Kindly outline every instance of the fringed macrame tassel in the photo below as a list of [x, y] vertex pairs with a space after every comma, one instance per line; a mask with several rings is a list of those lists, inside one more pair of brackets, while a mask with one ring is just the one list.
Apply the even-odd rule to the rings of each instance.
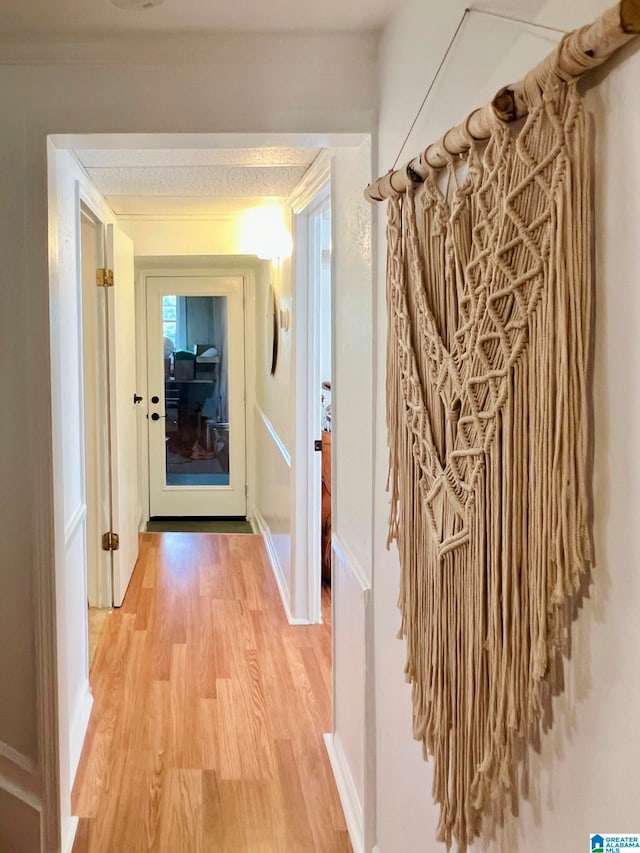
[[409, 193], [389, 201], [387, 289], [388, 322], [387, 387], [391, 505], [389, 541], [397, 540], [401, 566], [399, 603], [407, 646], [406, 676], [413, 686], [413, 733], [434, 761], [433, 794], [441, 809], [437, 838], [463, 851], [479, 835], [484, 818], [500, 818], [515, 794], [518, 758], [529, 735], [541, 724], [546, 684], [552, 666], [566, 645], [566, 612], [590, 561], [587, 386], [591, 309], [589, 160], [585, 119], [576, 88], [551, 74], [542, 90], [529, 91], [529, 115], [517, 139], [507, 126], [498, 125], [483, 154], [472, 146], [467, 179], [449, 201], [428, 174], [419, 200]]

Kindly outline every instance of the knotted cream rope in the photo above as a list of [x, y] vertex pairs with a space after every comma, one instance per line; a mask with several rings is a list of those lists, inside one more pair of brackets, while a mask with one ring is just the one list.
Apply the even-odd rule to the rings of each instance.
[[389, 201], [387, 293], [388, 303], [387, 401], [392, 501], [390, 539], [396, 539], [400, 553], [402, 633], [407, 639], [406, 675], [413, 685], [413, 733], [434, 760], [434, 796], [441, 808], [438, 837], [449, 845], [456, 839], [462, 851], [479, 834], [483, 817], [506, 807], [514, 794], [517, 759], [530, 734], [541, 722], [545, 683], [551, 664], [566, 644], [565, 611], [590, 563], [587, 382], [591, 307], [589, 154], [584, 109], [573, 80], [567, 80], [557, 61], [546, 64], [544, 81], [539, 74], [526, 78], [521, 92], [528, 118], [517, 135], [508, 123], [496, 122], [484, 151], [470, 136], [467, 180], [448, 196], [439, 189], [434, 171], [427, 169], [418, 195], [410, 179], [403, 193], [393, 193]]

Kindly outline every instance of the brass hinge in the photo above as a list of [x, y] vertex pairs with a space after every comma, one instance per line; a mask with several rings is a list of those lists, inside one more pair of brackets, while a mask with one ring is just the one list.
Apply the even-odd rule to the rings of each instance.
[[113, 271], [107, 268], [102, 268], [97, 270], [96, 274], [97, 286], [100, 287], [112, 287], [114, 284], [114, 278]]
[[102, 535], [102, 549], [105, 551], [115, 551], [119, 550], [119, 535], [115, 533], [108, 532]]

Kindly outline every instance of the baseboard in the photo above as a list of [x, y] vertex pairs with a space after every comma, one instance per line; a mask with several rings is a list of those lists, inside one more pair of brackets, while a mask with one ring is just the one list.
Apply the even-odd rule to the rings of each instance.
[[354, 853], [365, 853], [364, 836], [364, 819], [362, 809], [355, 788], [349, 767], [341, 747], [336, 741], [332, 733], [324, 734], [324, 740], [340, 799], [342, 805], [349, 834]]
[[292, 625], [304, 625], [309, 624], [307, 620], [294, 618], [290, 609], [290, 595], [288, 587], [281, 568], [271, 533], [268, 524], [258, 509], [255, 507], [253, 523], [257, 524], [258, 530], [263, 539], [274, 577], [288, 622]]
[[79, 821], [78, 816], [70, 816], [66, 822], [63, 831], [62, 845], [61, 849], [62, 853], [72, 853], [72, 851]]
[[76, 709], [71, 727], [69, 745], [70, 778], [72, 785], [76, 774], [80, 759], [89, 722], [93, 701], [88, 680], [85, 682], [83, 695]]

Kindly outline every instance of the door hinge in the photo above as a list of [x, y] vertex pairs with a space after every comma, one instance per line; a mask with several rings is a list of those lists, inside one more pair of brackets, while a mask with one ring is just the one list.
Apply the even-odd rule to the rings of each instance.
[[97, 270], [96, 275], [97, 287], [112, 287], [114, 284], [114, 278], [113, 271], [107, 268], [101, 268]]
[[119, 550], [119, 534], [108, 532], [102, 535], [102, 549], [105, 551], [115, 551]]

